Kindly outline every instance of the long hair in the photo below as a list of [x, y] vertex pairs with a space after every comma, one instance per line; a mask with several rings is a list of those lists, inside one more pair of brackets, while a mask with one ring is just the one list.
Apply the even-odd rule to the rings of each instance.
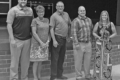
[[110, 24], [110, 18], [108, 12], [105, 10], [101, 12], [100, 16], [99, 25], [102, 26], [103, 25], [102, 14], [105, 13], [106, 13], [107, 17], [106, 23], [108, 27]]

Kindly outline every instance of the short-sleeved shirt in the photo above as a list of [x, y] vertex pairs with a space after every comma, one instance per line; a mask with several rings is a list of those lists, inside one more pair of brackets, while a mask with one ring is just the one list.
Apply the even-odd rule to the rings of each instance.
[[[41, 40], [41, 41], [45, 43], [45, 41], [46, 43], [49, 37], [49, 20], [46, 18], [45, 18], [42, 20], [39, 19], [39, 17], [35, 18], [34, 18], [31, 25], [32, 27], [36, 27], [36, 32], [39, 37]], [[35, 40], [33, 37], [32, 41], [33, 43], [37, 41], [33, 41]]]
[[68, 36], [69, 24], [71, 24], [71, 21], [69, 16], [67, 12], [63, 12], [61, 15], [59, 12], [56, 12], [51, 16], [50, 21], [50, 26], [52, 26], [54, 28], [55, 32], [55, 34], [60, 36], [64, 37]]
[[31, 24], [33, 17], [33, 12], [31, 8], [30, 7], [26, 7], [22, 8], [18, 5], [16, 6], [15, 6], [9, 10], [7, 17], [7, 21], [5, 21], [9, 24], [12, 24], [13, 32], [14, 37], [20, 40], [26, 40], [31, 38]]

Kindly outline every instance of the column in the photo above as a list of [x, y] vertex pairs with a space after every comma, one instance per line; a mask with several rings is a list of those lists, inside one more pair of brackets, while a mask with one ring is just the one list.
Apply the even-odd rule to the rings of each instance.
[[120, 26], [120, 0], [117, 0], [117, 10], [116, 21], [116, 25], [119, 26]]

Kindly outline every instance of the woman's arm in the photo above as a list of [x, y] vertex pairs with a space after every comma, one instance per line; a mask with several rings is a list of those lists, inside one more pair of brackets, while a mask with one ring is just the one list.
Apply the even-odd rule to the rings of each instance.
[[[50, 25], [49, 25], [48, 34], [48, 39], [46, 43], [47, 45], [51, 40], [51, 38], [50, 27], [51, 29]], [[47, 18], [47, 23], [49, 24], [49, 18], [48, 20]]]
[[93, 30], [93, 36], [94, 36], [99, 39], [102, 37], [98, 36], [97, 32], [98, 28], [98, 24], [99, 26], [98, 21], [95, 25], [94, 29]]
[[112, 38], [117, 35], [116, 29], [114, 24], [113, 23], [112, 21], [111, 23], [112, 35], [109, 36], [109, 38]]
[[32, 30], [33, 36], [40, 44], [41, 46], [43, 43], [39, 37], [36, 32], [36, 27], [32, 27]]

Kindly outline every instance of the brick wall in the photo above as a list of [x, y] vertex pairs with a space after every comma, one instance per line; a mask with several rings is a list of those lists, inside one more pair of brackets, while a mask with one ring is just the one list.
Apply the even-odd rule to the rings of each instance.
[[5, 43], [4, 42], [0, 43], [0, 80], [8, 80], [9, 75], [9, 71], [11, 70], [9, 70], [10, 62], [10, 54], [9, 43]]
[[[1, 42], [0, 40], [0, 80], [8, 80], [9, 76], [9, 72], [10, 68], [9, 70], [10, 64], [10, 50], [8, 40], [6, 41], [2, 40]], [[65, 58], [64, 67], [64, 73], [70, 73], [74, 72], [74, 60], [73, 51], [71, 50], [72, 48], [72, 44], [70, 43], [72, 42], [68, 43], [67, 47], [68, 51], [67, 49]], [[119, 36], [113, 39], [114, 44], [113, 42], [113, 48], [111, 52], [113, 53], [111, 53], [112, 57], [112, 61], [113, 65], [115, 65], [120, 64], [120, 48], [118, 48], [118, 44], [120, 44], [120, 36]], [[50, 60], [43, 62], [42, 76], [48, 76], [50, 73]], [[32, 72], [32, 63], [30, 64], [29, 73], [29, 77], [33, 77]], [[93, 48], [93, 54], [95, 54], [95, 47], [94, 49], [95, 45], [93, 40], [93, 46], [92, 44]], [[93, 58], [92, 56], [91, 61], [92, 61], [91, 65], [91, 69], [92, 68]]]

